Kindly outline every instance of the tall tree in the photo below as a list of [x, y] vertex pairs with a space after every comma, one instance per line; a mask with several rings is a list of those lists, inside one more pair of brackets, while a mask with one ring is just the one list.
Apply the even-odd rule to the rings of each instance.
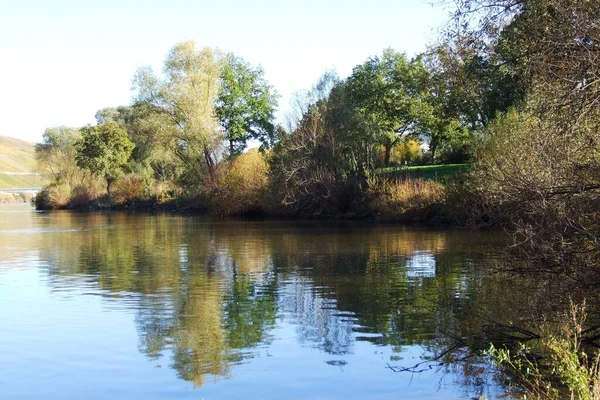
[[242, 59], [231, 54], [227, 54], [220, 76], [220, 90], [216, 102], [216, 114], [225, 133], [225, 138], [229, 143], [229, 150], [230, 156], [239, 155], [245, 147], [249, 139], [259, 140], [264, 148], [270, 148], [276, 140], [276, 129], [273, 122], [275, 108], [277, 104], [277, 95], [274, 90], [265, 79], [263, 71], [261, 67], [254, 68]]
[[75, 160], [76, 150], [74, 145], [81, 136], [81, 133], [79, 129], [61, 126], [62, 127], [49, 128], [44, 131], [42, 143], [37, 144], [35, 148], [35, 153], [36, 159], [40, 167], [52, 174], [55, 181], [65, 182], [69, 184], [74, 183], [78, 170]]
[[116, 107], [107, 107], [97, 111], [95, 115], [96, 120], [98, 125], [102, 125], [111, 122], [115, 122], [123, 126], [125, 126], [131, 117], [132, 111], [132, 107], [128, 106], [118, 106]]
[[471, 32], [463, 32], [429, 49], [424, 58], [426, 67], [430, 73], [430, 87], [435, 97], [434, 101], [437, 112], [459, 120], [461, 124], [473, 131], [480, 131], [493, 121], [498, 113], [503, 113], [523, 99], [526, 91], [526, 80], [520, 67], [510, 62], [511, 56], [506, 45], [500, 46], [496, 43], [489, 43]]
[[126, 131], [115, 122], [111, 122], [104, 125], [83, 127], [81, 130], [83, 136], [76, 143], [77, 152], [76, 157], [77, 165], [81, 168], [88, 170], [94, 175], [105, 178], [109, 195], [111, 186], [116, 180], [126, 166], [133, 149], [134, 145], [129, 139]]
[[428, 117], [433, 111], [423, 97], [427, 80], [427, 73], [420, 58], [408, 60], [405, 54], [399, 53], [387, 48], [381, 56], [371, 57], [364, 63], [356, 67], [348, 80], [352, 98], [365, 122], [365, 126], [374, 130], [380, 142], [385, 148], [385, 164], [388, 166], [392, 147], [401, 140], [403, 136], [410, 134], [416, 135], [420, 133], [417, 125]]
[[137, 92], [136, 100], [150, 104], [167, 116], [171, 126], [167, 130], [168, 138], [175, 153], [184, 165], [193, 182], [197, 184], [207, 177], [213, 178], [217, 161], [217, 150], [221, 144], [222, 136], [218, 121], [215, 115], [215, 102], [219, 92], [219, 79], [223, 63], [221, 53], [210, 48], [197, 49], [193, 40], [176, 45], [169, 53], [164, 62], [164, 77], [157, 77], [149, 66], [139, 69], [134, 78], [134, 88]]

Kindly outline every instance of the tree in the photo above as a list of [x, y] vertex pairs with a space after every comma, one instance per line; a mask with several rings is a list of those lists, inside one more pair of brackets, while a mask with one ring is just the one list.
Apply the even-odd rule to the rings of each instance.
[[245, 147], [249, 139], [259, 140], [264, 148], [270, 148], [276, 140], [276, 129], [273, 123], [275, 106], [277, 106], [277, 94], [264, 78], [262, 67], [254, 68], [242, 59], [232, 54], [228, 54], [222, 68], [220, 79], [220, 90], [216, 102], [216, 114], [225, 133], [225, 138], [229, 143], [229, 150], [230, 156], [239, 155]]
[[94, 175], [104, 177], [107, 183], [107, 191], [110, 196], [110, 187], [116, 180], [126, 166], [135, 145], [129, 139], [126, 131], [113, 121], [107, 124], [96, 126], [89, 126], [81, 129], [82, 135], [81, 139], [77, 141], [76, 146], [77, 150], [76, 157], [77, 165], [81, 168], [88, 170]]
[[424, 95], [426, 90], [427, 74], [420, 57], [409, 61], [404, 54], [395, 52], [390, 49], [385, 49], [382, 55], [370, 58], [364, 63], [354, 68], [353, 72], [348, 80], [350, 87], [352, 99], [358, 107], [358, 111], [365, 121], [365, 127], [374, 130], [376, 136], [385, 148], [384, 164], [388, 166], [392, 147], [400, 141], [406, 135], [416, 135], [420, 134], [418, 125], [426, 121], [433, 112], [432, 108], [425, 100]]
[[457, 37], [452, 38], [429, 49], [425, 56], [426, 67], [430, 73], [430, 87], [434, 95], [435, 108], [447, 117], [456, 119], [464, 126], [474, 132], [480, 131], [496, 118], [497, 113], [503, 113], [523, 99], [525, 92], [524, 78], [518, 68], [507, 62], [508, 55], [501, 53], [496, 45], [491, 45], [479, 40], [476, 35], [464, 33]]
[[76, 149], [74, 145], [81, 136], [80, 129], [61, 126], [62, 127], [49, 128], [44, 131], [42, 143], [37, 144], [35, 148], [35, 156], [39, 166], [52, 174], [55, 181], [69, 184], [74, 183], [78, 170], [75, 160]]
[[454, 38], [468, 34], [495, 48], [495, 52], [503, 55], [506, 63], [520, 70], [521, 75], [525, 77], [528, 91], [534, 91], [545, 98], [540, 105], [540, 113], [544, 110], [552, 113], [569, 108], [575, 118], [579, 115], [597, 111], [597, 102], [600, 97], [600, 67], [598, 61], [598, 55], [600, 43], [600, 5], [594, 0], [456, 0], [457, 6], [455, 18], [460, 29], [449, 32]]
[[[485, 43], [490, 52], [504, 55], [505, 62], [518, 70], [522, 78], [527, 100], [486, 127], [478, 159], [467, 187], [479, 204], [470, 201], [469, 208], [481, 207], [486, 221], [503, 221], [513, 233], [518, 245], [513, 248], [524, 250], [520, 255], [560, 270], [571, 269], [578, 271], [595, 268], [600, 264], [600, 216], [598, 210], [600, 198], [600, 144], [598, 137], [600, 122], [600, 62], [600, 7], [596, 1], [558, 0], [459, 0], [456, 18], [458, 29], [451, 33], [455, 36], [472, 36]], [[538, 262], [529, 262], [533, 266], [540, 266]]]
[[162, 181], [172, 180], [176, 177], [179, 163], [170, 146], [173, 141], [171, 137], [173, 125], [171, 119], [159, 108], [147, 102], [138, 102], [130, 106], [107, 107], [96, 112], [96, 119], [99, 126], [114, 121], [127, 131], [129, 138], [135, 145], [131, 158], [131, 168], [136, 172], [146, 176], [153, 175], [155, 179]]
[[95, 117], [98, 125], [102, 125], [111, 122], [115, 122], [121, 125], [121, 126], [125, 126], [130, 119], [132, 115], [133, 107], [129, 106], [119, 106], [115, 107], [109, 107], [101, 109], [96, 112]]
[[223, 63], [221, 53], [210, 48], [197, 49], [193, 41], [176, 44], [164, 60], [164, 77], [157, 77], [149, 67], [142, 68], [137, 71], [134, 78], [134, 88], [137, 92], [136, 100], [153, 106], [167, 117], [169, 126], [164, 126], [165, 136], [174, 152], [183, 164], [191, 184], [196, 184], [206, 178], [214, 178], [217, 159], [217, 152], [222, 140], [222, 136], [218, 121], [215, 117], [215, 102], [219, 92], [219, 79]]

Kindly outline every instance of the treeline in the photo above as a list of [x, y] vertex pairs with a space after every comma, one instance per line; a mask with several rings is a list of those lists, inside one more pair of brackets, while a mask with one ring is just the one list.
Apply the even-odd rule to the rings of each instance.
[[[599, 106], [599, 5], [595, 1], [521, 0], [457, 0], [457, 11], [437, 43], [412, 59], [390, 48], [356, 66], [350, 76], [342, 80], [331, 72], [325, 73], [312, 89], [298, 93], [283, 126], [273, 122], [278, 96], [260, 70], [236, 56], [208, 48], [197, 49], [192, 41], [176, 45], [165, 58], [163, 75], [142, 67], [135, 75], [133, 105], [99, 110], [96, 125], [79, 129], [59, 128], [48, 129], [36, 152], [41, 165], [52, 173], [55, 181], [36, 198], [40, 208], [78, 207], [91, 205], [176, 204], [204, 208], [217, 215], [233, 215], [258, 212], [279, 216], [314, 217], [376, 217], [394, 220], [422, 220], [437, 217], [451, 222], [484, 225], [502, 225], [515, 232], [517, 242], [538, 250], [528, 252], [560, 266], [571, 265], [574, 258], [595, 262], [600, 181]], [[454, 183], [404, 179], [391, 180], [380, 172], [384, 167], [435, 163], [472, 163], [471, 172]], [[251, 142], [261, 145], [259, 150], [244, 151]]]
[[[157, 75], [149, 68], [140, 68], [134, 76], [134, 105], [108, 108], [96, 112], [97, 125], [76, 129], [63, 127], [47, 129], [35, 152], [41, 166], [53, 174], [54, 180], [36, 199], [39, 208], [85, 207], [93, 204], [114, 205], [181, 203], [206, 209], [215, 214], [235, 215], [253, 212], [302, 217], [363, 217], [383, 214], [386, 219], [424, 219], [430, 212], [430, 206], [441, 201], [444, 187], [434, 182], [389, 182], [378, 176], [378, 169], [392, 166], [472, 161], [475, 140], [495, 111], [503, 111], [520, 98], [521, 93], [497, 77], [492, 85], [481, 83], [482, 90], [504, 91], [502, 103], [487, 92], [484, 113], [474, 107], [479, 103], [465, 101], [461, 79], [471, 68], [445, 43], [411, 59], [404, 54], [389, 49], [355, 67], [350, 77], [341, 80], [334, 72], [326, 72], [312, 89], [297, 93], [283, 127], [274, 123], [278, 95], [265, 79], [262, 70], [237, 57], [208, 48], [198, 49], [192, 41], [176, 45], [165, 59], [163, 75]], [[259, 151], [244, 152], [250, 140], [260, 145]], [[479, 75], [484, 76], [486, 67], [479, 65]]]

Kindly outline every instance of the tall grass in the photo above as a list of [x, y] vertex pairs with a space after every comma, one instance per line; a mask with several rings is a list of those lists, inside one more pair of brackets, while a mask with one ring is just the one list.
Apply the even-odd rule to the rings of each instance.
[[437, 182], [423, 179], [403, 179], [389, 180], [376, 177], [369, 178], [368, 207], [371, 213], [375, 214], [378, 218], [388, 221], [422, 221], [427, 219], [433, 211], [434, 207], [443, 201], [445, 192], [444, 186]]

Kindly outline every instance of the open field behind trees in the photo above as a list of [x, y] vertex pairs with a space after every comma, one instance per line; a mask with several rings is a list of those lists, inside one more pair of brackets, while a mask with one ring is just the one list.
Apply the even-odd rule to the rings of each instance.
[[391, 167], [378, 169], [376, 173], [385, 178], [412, 179], [434, 180], [443, 183], [453, 181], [461, 175], [461, 174], [470, 170], [471, 166], [470, 164], [447, 164], [443, 165], [408, 166]]
[[49, 182], [49, 178], [36, 170], [35, 149], [34, 144], [10, 137], [0, 136], [0, 189], [23, 189], [40, 188]]

